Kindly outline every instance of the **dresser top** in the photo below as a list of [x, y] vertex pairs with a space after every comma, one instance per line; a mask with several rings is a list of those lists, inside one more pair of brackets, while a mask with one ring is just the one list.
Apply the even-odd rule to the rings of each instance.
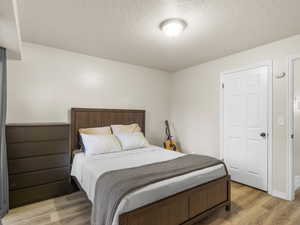
[[68, 123], [56, 122], [52, 122], [44, 123], [46, 122], [42, 122], [40, 123], [9, 123], [5, 125], [8, 127], [31, 127], [48, 126], [69, 126], [69, 124]]

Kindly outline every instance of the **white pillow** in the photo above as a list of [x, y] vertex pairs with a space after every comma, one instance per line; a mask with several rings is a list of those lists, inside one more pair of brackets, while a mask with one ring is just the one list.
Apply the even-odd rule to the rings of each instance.
[[111, 129], [108, 125], [107, 127], [103, 127], [87, 128], [83, 128], [79, 129], [79, 133], [82, 134], [98, 134], [105, 135], [103, 134], [109, 135], [113, 134], [111, 133]]
[[146, 147], [150, 145], [146, 138], [144, 136], [142, 132], [135, 132], [131, 133], [123, 133], [115, 134], [119, 140], [122, 146], [123, 151], [124, 150], [127, 150], [141, 148]]
[[84, 144], [85, 149], [85, 153], [88, 155], [95, 155], [99, 154], [112, 152], [121, 151], [122, 149], [118, 140], [114, 135], [103, 135], [85, 134], [81, 134], [83, 144]]
[[113, 133], [113, 134], [126, 133], [140, 132], [141, 130], [140, 126], [136, 123], [132, 123], [134, 124], [124, 125], [111, 125], [111, 126]]

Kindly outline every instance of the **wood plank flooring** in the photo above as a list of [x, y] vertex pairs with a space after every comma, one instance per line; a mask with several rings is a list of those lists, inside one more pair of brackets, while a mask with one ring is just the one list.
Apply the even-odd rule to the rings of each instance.
[[[196, 225], [300, 225], [300, 191], [297, 192], [295, 201], [291, 202], [275, 198], [265, 193], [255, 189], [242, 185], [236, 183], [232, 183], [232, 208], [231, 212], [225, 212], [224, 208]], [[37, 203], [11, 210], [9, 214], [3, 219], [3, 225], [90, 225], [91, 204], [87, 200], [84, 194], [80, 192], [78, 192], [65, 196]]]

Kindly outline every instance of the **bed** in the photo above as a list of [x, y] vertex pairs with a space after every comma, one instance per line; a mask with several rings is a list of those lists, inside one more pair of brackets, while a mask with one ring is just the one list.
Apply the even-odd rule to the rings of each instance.
[[[230, 211], [230, 177], [227, 172], [226, 167], [222, 164], [217, 165], [160, 181], [146, 186], [129, 193], [121, 200], [114, 215], [112, 225], [166, 225], [193, 224], [222, 206]], [[91, 157], [85, 157], [85, 153], [79, 152], [73, 154], [74, 150], [79, 148], [79, 139], [78, 130], [82, 128], [107, 126], [115, 124], [124, 124], [135, 123], [139, 124], [143, 133], [145, 133], [145, 110], [137, 110], [91, 109], [73, 108], [71, 111], [71, 142], [70, 151], [73, 156], [72, 170], [71, 174], [92, 203], [95, 204], [94, 199], [95, 195], [96, 183], [100, 176], [107, 172], [121, 169], [141, 166], [181, 158], [184, 154], [176, 152], [165, 150], [157, 146], [149, 146], [144, 148], [98, 155]]]

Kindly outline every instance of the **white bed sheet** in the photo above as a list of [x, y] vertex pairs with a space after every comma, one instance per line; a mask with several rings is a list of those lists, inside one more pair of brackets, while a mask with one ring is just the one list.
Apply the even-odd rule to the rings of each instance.
[[[173, 159], [183, 156], [184, 154], [172, 151], [168, 151], [156, 146], [152, 146], [140, 149], [103, 154], [91, 156], [87, 156], [83, 153], [76, 153], [73, 161], [71, 175], [76, 177], [78, 181], [86, 193], [90, 201], [93, 202], [96, 184], [98, 177], [102, 174], [108, 171], [121, 169], [140, 166]], [[113, 225], [119, 225], [118, 221], [119, 217], [122, 213], [127, 212], [183, 191], [221, 177], [225, 176], [226, 172], [223, 165], [219, 165], [204, 169], [166, 180], [152, 184], [137, 190], [127, 195], [120, 203], [114, 218]]]

